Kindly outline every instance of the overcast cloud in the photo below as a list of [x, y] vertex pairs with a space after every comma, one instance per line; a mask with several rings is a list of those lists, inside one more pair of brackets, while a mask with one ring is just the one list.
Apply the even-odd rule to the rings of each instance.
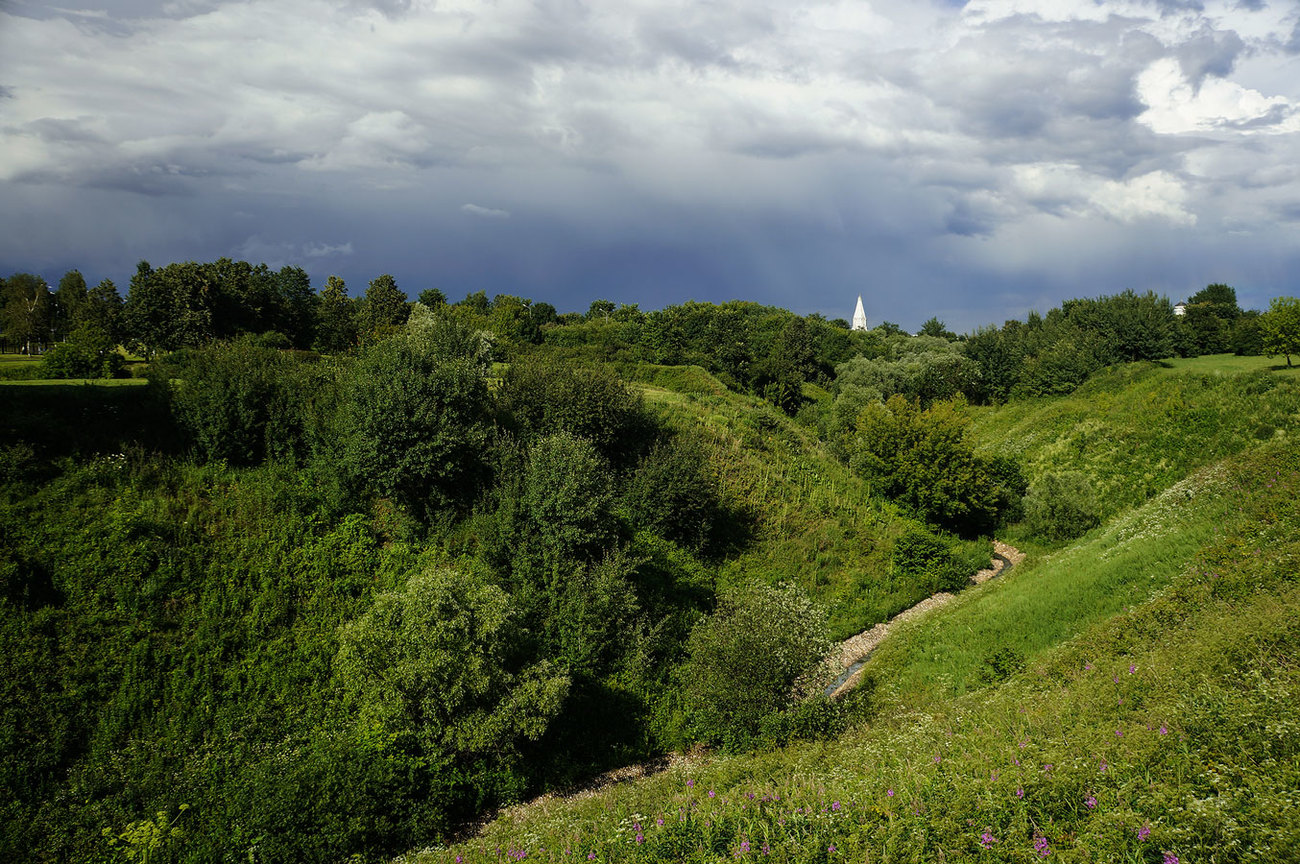
[[32, 270], [55, 280], [68, 267], [124, 283], [141, 257], [156, 264], [226, 255], [306, 267], [317, 285], [338, 272], [357, 295], [376, 274], [390, 271], [411, 295], [435, 285], [455, 299], [473, 290], [514, 293], [575, 310], [598, 296], [653, 308], [687, 299], [750, 299], [847, 319], [860, 292], [870, 317], [914, 328], [934, 313], [961, 330], [1050, 307], [1066, 297], [1150, 288], [1180, 300], [1210, 281], [1228, 281], [1248, 306], [1300, 291], [1300, 3], [1275, 0], [1026, 0], [811, 2], [628, 0], [590, 4], [568, 0], [437, 2], [430, 0], [70, 0], [66, 8], [9, 0], [0, 14], [0, 271]]

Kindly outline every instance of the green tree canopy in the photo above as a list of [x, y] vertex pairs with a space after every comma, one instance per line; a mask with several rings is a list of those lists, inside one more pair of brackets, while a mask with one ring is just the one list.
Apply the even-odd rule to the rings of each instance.
[[1263, 349], [1270, 357], [1280, 355], [1285, 356], [1288, 367], [1292, 365], [1291, 358], [1293, 354], [1300, 354], [1300, 299], [1283, 296], [1271, 299], [1269, 310], [1260, 317], [1260, 326], [1263, 336]]
[[825, 612], [796, 587], [748, 584], [723, 597], [716, 612], [702, 620], [691, 633], [687, 645], [689, 658], [682, 671], [684, 695], [695, 733], [701, 740], [735, 749], [744, 748], [757, 733], [764, 718], [788, 707], [800, 695], [796, 688], [805, 679], [812, 685], [804, 690], [814, 690], [819, 681], [816, 671], [830, 649]]
[[357, 338], [356, 303], [348, 296], [344, 279], [335, 275], [327, 277], [326, 285], [321, 290], [317, 306], [317, 316], [314, 345], [319, 350], [329, 352], [343, 352], [356, 346]]
[[402, 590], [378, 595], [366, 613], [341, 629], [335, 667], [337, 677], [357, 710], [362, 726], [375, 723], [388, 732], [414, 744], [427, 759], [448, 758], [463, 767], [485, 757], [497, 762], [515, 753], [521, 741], [538, 741], [563, 704], [569, 685], [568, 676], [545, 660], [514, 673], [506, 666], [512, 615], [508, 594], [470, 573], [435, 567], [412, 574]]
[[473, 478], [480, 464], [490, 430], [489, 401], [486, 380], [478, 358], [451, 355], [406, 337], [385, 340], [371, 347], [348, 371], [343, 386], [341, 424], [342, 446], [341, 458], [347, 473], [357, 482], [381, 495], [390, 496], [422, 513], [464, 499], [473, 492]]
[[410, 312], [410, 304], [406, 296], [398, 287], [393, 277], [388, 274], [383, 274], [370, 282], [364, 297], [361, 301], [357, 317], [358, 331], [363, 341], [382, 339], [396, 332], [406, 322]]

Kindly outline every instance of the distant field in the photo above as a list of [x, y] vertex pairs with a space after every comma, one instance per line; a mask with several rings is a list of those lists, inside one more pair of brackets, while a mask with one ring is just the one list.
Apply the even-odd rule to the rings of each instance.
[[1189, 358], [1180, 358], [1164, 361], [1171, 368], [1182, 371], [1234, 373], [1265, 371], [1270, 370], [1287, 374], [1300, 375], [1300, 366], [1287, 367], [1283, 357], [1262, 357], [1238, 356], [1231, 354], [1220, 354]]

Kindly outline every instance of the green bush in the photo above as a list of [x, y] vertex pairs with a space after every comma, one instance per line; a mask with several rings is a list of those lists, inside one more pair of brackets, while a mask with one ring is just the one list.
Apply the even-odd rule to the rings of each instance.
[[688, 641], [688, 659], [682, 670], [683, 691], [692, 730], [699, 740], [737, 751], [751, 745], [759, 734], [766, 717], [784, 711], [800, 696], [815, 693], [821, 681], [815, 673], [831, 646], [826, 625], [826, 613], [795, 587], [749, 584], [724, 597], [717, 610], [694, 627]]
[[706, 455], [697, 441], [691, 438], [678, 437], [669, 441], [657, 443], [640, 463], [628, 482], [621, 502], [633, 526], [651, 530], [672, 541], [695, 550], [705, 547], [713, 534], [721, 509], [717, 484]]
[[486, 378], [478, 358], [451, 355], [413, 339], [392, 338], [373, 346], [348, 370], [342, 385], [339, 435], [342, 445], [339, 457], [344, 473], [357, 485], [393, 499], [421, 514], [470, 497], [490, 432], [489, 401]]
[[922, 580], [927, 583], [932, 593], [940, 591], [955, 592], [961, 590], [970, 584], [970, 570], [953, 553], [948, 543], [920, 527], [910, 527], [895, 543], [892, 562], [897, 574], [907, 577], [927, 577]]
[[90, 379], [118, 377], [122, 372], [124, 362], [110, 336], [102, 330], [91, 326], [82, 326], [73, 332], [67, 341], [54, 346], [43, 355], [41, 363], [42, 376], [49, 378], [61, 379], [72, 378], [86, 378]]
[[868, 403], [859, 414], [850, 447], [850, 466], [885, 494], [915, 510], [923, 519], [967, 535], [993, 529], [1013, 509], [1021, 481], [1006, 463], [976, 455], [967, 433], [970, 421], [963, 402], [938, 402], [923, 411], [917, 402], [895, 395], [883, 403]]
[[1100, 524], [1099, 505], [1090, 480], [1084, 473], [1073, 471], [1045, 473], [1030, 489], [1024, 503], [1026, 523], [1033, 533], [1051, 540], [1068, 540], [1080, 536]]
[[639, 396], [630, 391], [613, 373], [602, 368], [579, 368], [545, 355], [530, 355], [511, 365], [497, 394], [498, 401], [524, 440], [564, 431], [588, 441], [612, 464], [618, 466], [634, 461], [653, 437], [654, 425]]
[[614, 538], [614, 526], [611, 514], [612, 498], [609, 466], [590, 443], [564, 431], [541, 439], [532, 447], [523, 492], [522, 507], [541, 542], [552, 555], [569, 558], [589, 558], [598, 554]]
[[290, 356], [249, 339], [190, 350], [159, 375], [179, 374], [180, 380], [169, 382], [168, 391], [172, 412], [198, 452], [207, 460], [223, 460], [231, 464], [257, 464], [268, 458], [302, 458], [306, 453], [305, 422], [306, 376]]

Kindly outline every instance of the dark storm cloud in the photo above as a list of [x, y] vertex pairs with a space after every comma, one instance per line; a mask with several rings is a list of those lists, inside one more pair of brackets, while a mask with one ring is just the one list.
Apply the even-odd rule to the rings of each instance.
[[690, 298], [746, 297], [843, 318], [861, 290], [870, 316], [914, 327], [935, 312], [959, 329], [1048, 306], [1059, 296], [1131, 287], [1178, 291], [1199, 272], [1230, 270], [1277, 283], [1290, 241], [1276, 224], [1299, 200], [1296, 108], [1300, 89], [1281, 47], [1297, 38], [1294, 21], [1267, 4], [1068, 0], [973, 0], [969, 2], [651, 2], [326, 0], [86, 0], [76, 12], [16, 3], [0, 23], [0, 78], [8, 95], [0, 125], [0, 195], [0, 269], [77, 266], [122, 280], [138, 257], [166, 261], [235, 255], [305, 266], [317, 281], [338, 271], [357, 294], [378, 273], [391, 271], [411, 294], [436, 283], [450, 294], [506, 291], [580, 309], [597, 295], [650, 308]]

